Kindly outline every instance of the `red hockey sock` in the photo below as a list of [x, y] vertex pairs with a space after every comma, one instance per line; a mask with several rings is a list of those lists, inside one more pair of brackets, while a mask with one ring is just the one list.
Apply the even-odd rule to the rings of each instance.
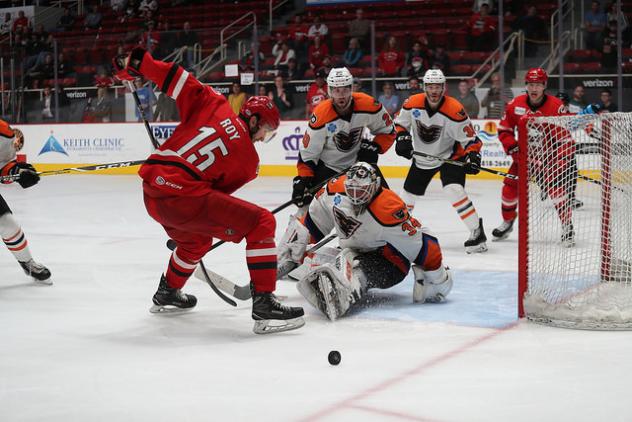
[[179, 289], [183, 287], [196, 268], [197, 262], [185, 257], [183, 253], [178, 254], [178, 249], [176, 248], [173, 252], [169, 261], [168, 267], [165, 275], [167, 283], [170, 287]]
[[518, 192], [516, 186], [509, 186], [505, 184], [502, 189], [502, 197], [501, 210], [502, 216], [504, 221], [510, 221], [515, 219], [517, 215], [518, 197]]

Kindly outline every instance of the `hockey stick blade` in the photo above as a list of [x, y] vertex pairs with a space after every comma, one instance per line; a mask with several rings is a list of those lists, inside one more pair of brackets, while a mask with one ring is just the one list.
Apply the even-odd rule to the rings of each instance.
[[[219, 289], [232, 296], [240, 300], [247, 300], [251, 298], [250, 285], [241, 286], [236, 284], [222, 276], [210, 270], [206, 269], [202, 261], [200, 261], [200, 265], [196, 270], [194, 274], [195, 277], [205, 282], [223, 299], [234, 306], [236, 306], [235, 302], [225, 296]], [[177, 245], [173, 239], [169, 239], [166, 244], [168, 248], [173, 251]]]

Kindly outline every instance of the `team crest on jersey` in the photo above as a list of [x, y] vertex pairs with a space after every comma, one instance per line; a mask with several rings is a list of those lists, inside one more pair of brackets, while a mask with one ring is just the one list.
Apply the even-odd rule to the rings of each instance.
[[421, 141], [425, 144], [431, 144], [436, 142], [439, 140], [442, 129], [441, 126], [434, 125], [426, 126], [420, 121], [416, 120], [415, 122], [417, 126], [417, 132]]
[[334, 143], [339, 151], [345, 152], [350, 150], [360, 141], [363, 130], [363, 127], [353, 129], [348, 133], [341, 131], [335, 134], [333, 138]]
[[317, 118], [315, 114], [312, 114], [310, 120], [311, 124], [315, 124], [317, 120]]
[[421, 111], [417, 109], [414, 109], [412, 112], [413, 117], [415, 118], [419, 118], [421, 115]]
[[360, 226], [361, 222], [353, 218], [346, 215], [343, 211], [336, 207], [333, 207], [334, 217], [339, 228], [342, 234], [341, 238], [346, 239], [351, 237]]
[[333, 199], [334, 205], [336, 205], [336, 206], [340, 205], [342, 199], [340, 195], [338, 194], [336, 194]]
[[333, 133], [336, 131], [337, 127], [335, 123], [333, 122], [332, 122], [327, 125], [327, 131]]
[[459, 116], [459, 117], [464, 119], [468, 116], [467, 115], [464, 109], [462, 108], [463, 109], [459, 109], [461, 110], [457, 112], [457, 116]]
[[392, 214], [395, 219], [398, 220], [403, 220], [407, 218], [407, 209], [405, 208], [401, 208], [403, 209], [398, 210]]
[[514, 111], [516, 115], [522, 115], [526, 114], [527, 111], [526, 108], [516, 106], [518, 107], [515, 107]]

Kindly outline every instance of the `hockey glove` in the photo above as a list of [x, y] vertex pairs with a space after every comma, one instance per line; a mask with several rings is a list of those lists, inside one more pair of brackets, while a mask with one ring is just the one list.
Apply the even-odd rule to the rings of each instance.
[[463, 158], [464, 165], [463, 168], [466, 174], [470, 174], [474, 175], [480, 173], [481, 157], [480, 153], [472, 151], [465, 155]]
[[15, 166], [8, 173], [14, 175], [19, 175], [19, 178], [17, 180], [21, 187], [26, 189], [38, 183], [40, 179], [40, 177], [37, 172], [33, 166], [27, 163], [20, 162], [16, 162]]
[[367, 140], [362, 140], [360, 144], [360, 149], [357, 156], [357, 161], [360, 161], [370, 163], [377, 163], [380, 149], [379, 145], [374, 142]]
[[413, 150], [412, 137], [410, 133], [406, 131], [402, 131], [397, 134], [396, 139], [396, 146], [395, 148], [396, 154], [405, 158], [410, 159], [413, 157]]
[[298, 176], [293, 179], [293, 185], [292, 200], [298, 207], [302, 207], [310, 204], [313, 198], [313, 194], [308, 190], [311, 188], [313, 179], [312, 177], [304, 177]]
[[119, 55], [113, 58], [112, 63], [115, 77], [121, 81], [126, 80], [132, 81], [141, 76], [140, 69], [141, 64], [146, 51], [142, 48], [137, 47], [133, 49], [129, 55]]

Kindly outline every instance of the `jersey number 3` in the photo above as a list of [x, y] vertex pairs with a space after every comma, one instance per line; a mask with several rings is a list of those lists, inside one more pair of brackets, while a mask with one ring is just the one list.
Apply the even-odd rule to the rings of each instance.
[[201, 132], [177, 151], [179, 155], [195, 166], [201, 171], [205, 170], [215, 162], [216, 157], [213, 151], [218, 148], [223, 156], [228, 155], [228, 150], [221, 138], [212, 139], [212, 136], [216, 134], [216, 129], [209, 127], [202, 127], [198, 130]]

